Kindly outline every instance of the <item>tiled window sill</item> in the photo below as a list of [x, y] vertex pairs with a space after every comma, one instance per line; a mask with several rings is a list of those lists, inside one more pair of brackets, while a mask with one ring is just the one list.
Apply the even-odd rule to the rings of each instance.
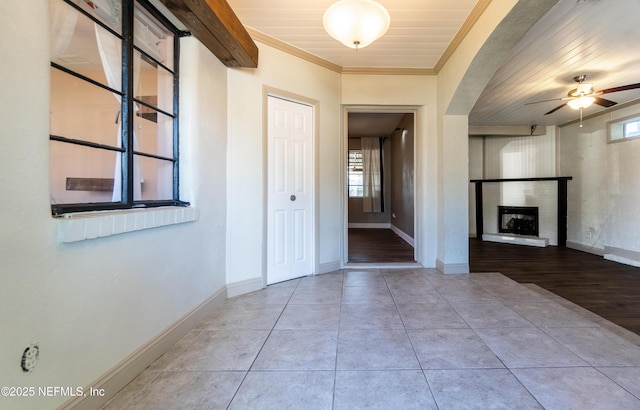
[[58, 242], [66, 243], [111, 236], [124, 233], [159, 227], [196, 221], [199, 216], [198, 209], [191, 207], [160, 207], [162, 208], [138, 209], [122, 211], [106, 211], [66, 214], [57, 219], [58, 223]]

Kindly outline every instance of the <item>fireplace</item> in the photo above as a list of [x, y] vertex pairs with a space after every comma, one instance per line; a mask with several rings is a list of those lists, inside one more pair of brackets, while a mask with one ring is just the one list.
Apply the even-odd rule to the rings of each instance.
[[538, 207], [503, 206], [498, 206], [498, 232], [529, 236], [539, 236]]

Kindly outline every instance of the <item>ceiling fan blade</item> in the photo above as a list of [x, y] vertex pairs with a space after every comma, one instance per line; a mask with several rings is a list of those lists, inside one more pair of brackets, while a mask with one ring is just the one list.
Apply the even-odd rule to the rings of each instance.
[[621, 86], [605, 89], [600, 90], [595, 93], [597, 95], [610, 93], [623, 91], [640, 88], [640, 83], [634, 83], [636, 84], [632, 84]]
[[595, 98], [594, 103], [604, 107], [610, 107], [617, 104], [616, 102], [609, 100], [597, 97], [593, 97]]
[[544, 100], [532, 102], [526, 103], [523, 105], [530, 105], [545, 102], [556, 101], [560, 101], [564, 99], [560, 98], [556, 98], [554, 99]]
[[544, 114], [544, 115], [548, 115], [551, 114], [567, 105], [567, 103], [564, 103], [559, 106]]

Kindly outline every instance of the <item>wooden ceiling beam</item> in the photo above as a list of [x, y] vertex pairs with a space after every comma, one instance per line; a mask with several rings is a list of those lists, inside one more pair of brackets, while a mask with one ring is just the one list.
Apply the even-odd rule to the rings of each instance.
[[225, 0], [160, 0], [191, 32], [201, 42], [225, 65], [229, 67], [258, 67], [258, 48], [231, 8]]

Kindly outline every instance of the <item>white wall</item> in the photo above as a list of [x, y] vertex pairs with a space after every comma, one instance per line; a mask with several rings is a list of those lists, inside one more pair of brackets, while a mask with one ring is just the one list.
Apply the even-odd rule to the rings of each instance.
[[[552, 128], [545, 135], [533, 136], [492, 136], [471, 138], [469, 157], [471, 179], [498, 179], [521, 178], [556, 177], [556, 138]], [[483, 210], [484, 233], [497, 233], [497, 206], [537, 206], [539, 210], [539, 237], [548, 238], [551, 245], [557, 245], [557, 182], [546, 181], [544, 182], [521, 182], [485, 183], [483, 187]], [[477, 235], [475, 224], [475, 184], [470, 184], [470, 234]]]
[[436, 97], [436, 76], [355, 75], [351, 74], [342, 77], [342, 104], [349, 106], [364, 106], [369, 105], [373, 108], [381, 106], [390, 106], [417, 107], [415, 139], [416, 161], [415, 187], [416, 203], [415, 215], [417, 228], [415, 234], [417, 261], [428, 267], [435, 267], [437, 243], [437, 157], [435, 105]]
[[308, 62], [258, 42], [260, 57], [258, 69], [231, 69], [228, 74], [228, 113], [228, 188], [227, 283], [232, 284], [247, 281], [259, 282], [263, 274], [263, 251], [266, 246], [263, 242], [262, 229], [265, 223], [263, 211], [266, 198], [263, 192], [265, 166], [263, 86], [272, 87], [310, 99], [319, 101], [319, 132], [318, 139], [319, 184], [317, 188], [319, 220], [319, 250], [318, 261], [320, 266], [339, 266], [340, 254], [340, 234], [342, 226], [340, 204], [342, 193], [340, 189], [341, 173], [340, 96], [340, 74]]
[[490, 136], [485, 138], [484, 155], [484, 173], [486, 179], [517, 178], [550, 177], [556, 176], [556, 146], [555, 135], [551, 133], [537, 136]]
[[[473, 136], [469, 138], [469, 179], [484, 179], [484, 137]], [[476, 227], [475, 206], [476, 208], [475, 193], [475, 183], [469, 183], [469, 237], [477, 237]]]
[[640, 252], [640, 215], [639, 211], [640, 194], [640, 139], [607, 144], [607, 122], [611, 120], [640, 114], [640, 104], [585, 120], [583, 129], [577, 123], [559, 128], [561, 152], [560, 157], [560, 167], [564, 175], [573, 176], [573, 180], [568, 182], [568, 242], [578, 245], [582, 248], [600, 253], [608, 246], [636, 252]]
[[[3, 56], [0, 70], [0, 145], [4, 158], [0, 165], [0, 189], [4, 198], [0, 205], [0, 333], [0, 381], [7, 386], [86, 386], [225, 286], [226, 152], [226, 68], [193, 38], [183, 39], [182, 106], [183, 198], [199, 207], [200, 219], [195, 222], [67, 244], [58, 243], [56, 236], [58, 221], [51, 217], [49, 179], [49, 102], [48, 1], [5, 0], [0, 18], [0, 50]], [[68, 398], [0, 398], [0, 408], [54, 408]], [[27, 345], [38, 342], [40, 349], [40, 359], [33, 373], [25, 375], [20, 368], [20, 358]]]

